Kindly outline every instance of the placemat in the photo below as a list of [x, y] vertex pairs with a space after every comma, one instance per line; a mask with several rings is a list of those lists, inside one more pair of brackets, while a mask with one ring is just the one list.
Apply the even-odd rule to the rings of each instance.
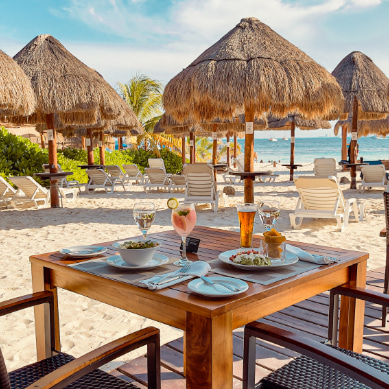
[[216, 259], [209, 262], [212, 268], [212, 272], [223, 275], [259, 284], [266, 285], [303, 273], [321, 266], [321, 265], [299, 260], [299, 261], [292, 265], [278, 268], [274, 268], [270, 270], [256, 270], [258, 271], [243, 270], [226, 264], [218, 259]]
[[100, 276], [105, 278], [114, 280], [134, 285], [138, 285], [139, 281], [146, 279], [158, 274], [162, 275], [178, 269], [179, 268], [172, 263], [178, 259], [174, 257], [170, 257], [169, 262], [165, 264], [152, 269], [138, 270], [133, 270], [122, 269], [111, 266], [106, 263], [107, 256], [103, 258], [98, 258], [81, 262], [74, 264], [69, 264], [68, 266], [84, 272]]

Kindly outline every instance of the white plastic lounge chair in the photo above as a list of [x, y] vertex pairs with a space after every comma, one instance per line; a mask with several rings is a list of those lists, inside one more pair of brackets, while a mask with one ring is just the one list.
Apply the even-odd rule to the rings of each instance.
[[215, 213], [217, 212], [219, 201], [220, 191], [216, 191], [215, 187], [214, 170], [212, 166], [207, 164], [203, 164], [185, 164], [182, 172], [186, 179], [186, 184], [185, 201], [196, 203], [210, 203]]
[[279, 175], [278, 174], [274, 174], [272, 170], [270, 170], [265, 173], [268, 173], [260, 176], [257, 176], [258, 182], [263, 183], [267, 182], [272, 183], [270, 182], [275, 182]]
[[115, 186], [119, 184], [123, 186], [124, 191], [126, 191], [124, 183], [120, 180], [111, 179], [106, 172], [100, 169], [87, 169], [86, 172], [89, 178], [89, 180], [85, 188], [86, 193], [89, 193], [89, 191], [93, 191], [93, 193], [95, 189], [104, 189], [108, 193], [113, 193], [115, 189]]
[[232, 162], [236, 164], [238, 172], [239, 171], [244, 171], [244, 154], [239, 154], [237, 158], [232, 157]]
[[0, 205], [2, 205], [6, 207], [9, 202], [16, 193], [16, 191], [4, 178], [0, 176]]
[[113, 180], [120, 181], [124, 184], [123, 185], [127, 184], [131, 185], [126, 175], [118, 165], [105, 165], [104, 167], [105, 169], [108, 173], [112, 181]]
[[[322, 178], [316, 177], [297, 177], [294, 181], [300, 196], [294, 213], [289, 214], [292, 228], [300, 227], [304, 218], [336, 218], [338, 227], [343, 231], [347, 228], [350, 214], [352, 211], [357, 221], [363, 220], [364, 211], [362, 203], [358, 203], [355, 199], [344, 199], [343, 193], [339, 186], [335, 177]], [[297, 223], [296, 219], [301, 219]], [[358, 219], [358, 212], [360, 216]]]
[[59, 191], [61, 203], [61, 207], [62, 206], [64, 201], [68, 202], [72, 202], [77, 200], [80, 192], [80, 189], [78, 188], [72, 187], [74, 188], [67, 188], [59, 187], [58, 189]]
[[314, 173], [315, 177], [320, 177], [325, 178], [331, 176], [337, 177], [337, 163], [336, 159], [332, 158], [317, 158], [315, 159], [314, 160]]
[[177, 190], [183, 189], [185, 190], [186, 189], [186, 185], [185, 176], [183, 175], [172, 175], [168, 178], [170, 178], [170, 182], [169, 189], [170, 192]]
[[387, 191], [388, 189], [385, 166], [383, 165], [371, 165], [361, 166], [361, 172], [363, 177], [362, 182], [359, 189], [363, 192], [365, 188], [366, 189], [371, 189], [374, 187], [378, 187], [382, 188]]
[[166, 174], [166, 170], [164, 162], [162, 158], [149, 158], [148, 160], [149, 168], [159, 168], [163, 169]]
[[169, 177], [166, 173], [162, 168], [145, 168], [146, 183], [144, 185], [144, 189], [146, 193], [151, 188], [155, 188], [158, 190], [170, 190], [170, 182]]
[[126, 174], [126, 179], [129, 180], [133, 180], [137, 183], [135, 184], [139, 184], [143, 185], [144, 183], [144, 176], [139, 169], [137, 165], [133, 164], [129, 164], [131, 165], [123, 165], [123, 169], [125, 170]]
[[9, 177], [9, 179], [18, 189], [10, 201], [12, 207], [17, 208], [22, 208], [29, 205], [35, 206], [37, 208], [41, 208], [47, 206], [50, 198], [50, 191], [43, 187], [36, 181], [30, 176], [20, 176], [16, 177]]
[[[61, 188], [72, 188], [77, 187], [79, 192], [81, 191], [79, 181], [75, 180], [69, 181], [65, 177], [60, 180], [59, 181], [58, 186]], [[44, 171], [49, 173], [50, 171], [49, 164], [42, 164], [42, 169], [43, 167]], [[63, 172], [63, 171], [60, 164], [57, 164], [57, 168], [58, 172]], [[73, 191], [69, 191], [69, 193], [73, 193]]]

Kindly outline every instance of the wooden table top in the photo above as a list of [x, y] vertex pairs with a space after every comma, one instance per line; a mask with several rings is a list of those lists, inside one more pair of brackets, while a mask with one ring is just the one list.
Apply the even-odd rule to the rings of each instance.
[[255, 178], [256, 176], [269, 175], [269, 172], [261, 171], [247, 172], [239, 171], [236, 171], [228, 173], [231, 175], [241, 176], [241, 179], [248, 178]]
[[383, 228], [380, 232], [380, 237], [386, 237], [386, 228], [387, 227]]
[[34, 175], [43, 179], [47, 179], [54, 180], [59, 178], [63, 178], [74, 174], [73, 172], [59, 172], [53, 173], [47, 172], [43, 172], [41, 173], [34, 173]]
[[296, 168], [301, 167], [304, 165], [300, 164], [292, 164], [294, 165], [288, 164], [282, 164], [282, 166], [294, 169], [298, 169]]

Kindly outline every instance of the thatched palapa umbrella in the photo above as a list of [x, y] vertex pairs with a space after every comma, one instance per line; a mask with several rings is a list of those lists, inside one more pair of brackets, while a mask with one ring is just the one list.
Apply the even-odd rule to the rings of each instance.
[[9, 117], [18, 116], [27, 116], [34, 112], [36, 105], [36, 100], [34, 92], [32, 88], [30, 79], [26, 75], [19, 65], [10, 57], [2, 51], [0, 49], [0, 120], [9, 122]]
[[[350, 144], [350, 163], [356, 163], [357, 129], [358, 120], [375, 120], [384, 118], [389, 111], [389, 102], [387, 97], [389, 80], [385, 75], [373, 62], [368, 56], [358, 51], [354, 51], [345, 57], [337, 66], [332, 73], [335, 76], [341, 87], [345, 98], [344, 112], [348, 113], [352, 113], [352, 138]], [[351, 166], [351, 189], [356, 189], [356, 166]]]
[[[254, 150], [253, 117], [264, 117], [269, 113], [282, 118], [291, 113], [299, 113], [308, 118], [337, 114], [344, 105], [341, 90], [334, 77], [307, 55], [256, 18], [246, 18], [202, 54], [168, 83], [164, 92], [163, 101], [166, 112], [179, 122], [188, 121], [210, 121], [216, 118], [231, 119], [244, 112], [246, 123], [245, 158], [245, 171], [253, 172], [254, 163], [253, 156]], [[254, 202], [252, 179], [245, 179], [245, 202]]]
[[[60, 42], [50, 35], [39, 35], [26, 45], [14, 58], [30, 79], [37, 99], [37, 106], [34, 114], [29, 118], [30, 122], [41, 123], [46, 123], [48, 129], [49, 147], [49, 156], [50, 172], [55, 173], [57, 169], [56, 146], [55, 135], [54, 114], [58, 114], [62, 123], [71, 125], [92, 124], [96, 123], [98, 115], [104, 120], [111, 120], [117, 118], [121, 113], [120, 97], [112, 87], [105, 81], [101, 75], [83, 63], [71, 54]], [[58, 192], [53, 184], [51, 191], [52, 198], [51, 207], [59, 207]]]

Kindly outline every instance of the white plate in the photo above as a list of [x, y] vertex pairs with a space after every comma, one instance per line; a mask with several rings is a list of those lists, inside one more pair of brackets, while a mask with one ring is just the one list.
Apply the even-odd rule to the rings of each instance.
[[96, 246], [92, 245], [90, 246], [75, 246], [61, 249], [60, 252], [62, 254], [66, 254], [73, 257], [91, 257], [104, 253], [107, 249], [106, 247], [100, 246]]
[[107, 258], [107, 264], [114, 267], [122, 269], [131, 270], [141, 270], [154, 268], [162, 265], [167, 263], [170, 259], [166, 256], [161, 254], [156, 253], [151, 260], [144, 265], [138, 266], [132, 266], [127, 264], [122, 258], [119, 254]]
[[229, 290], [220, 285], [211, 285], [204, 282], [201, 278], [197, 278], [191, 281], [187, 285], [189, 289], [195, 293], [206, 296], [211, 297], [223, 297], [236, 295], [245, 292], [248, 288], [248, 284], [241, 280], [229, 277], [216, 276], [212, 277], [207, 277], [214, 282], [219, 281], [234, 286], [240, 289], [239, 291], [235, 292]]
[[232, 255], [236, 255], [239, 252], [244, 251], [241, 249], [237, 249], [231, 250], [219, 254], [219, 259], [223, 262], [229, 265], [245, 270], [257, 271], [258, 270], [268, 270], [272, 269], [291, 265], [295, 263], [299, 260], [297, 256], [286, 251], [286, 258], [282, 260], [283, 259], [271, 259], [272, 264], [269, 266], [251, 266], [239, 264], [233, 262], [229, 259]]

